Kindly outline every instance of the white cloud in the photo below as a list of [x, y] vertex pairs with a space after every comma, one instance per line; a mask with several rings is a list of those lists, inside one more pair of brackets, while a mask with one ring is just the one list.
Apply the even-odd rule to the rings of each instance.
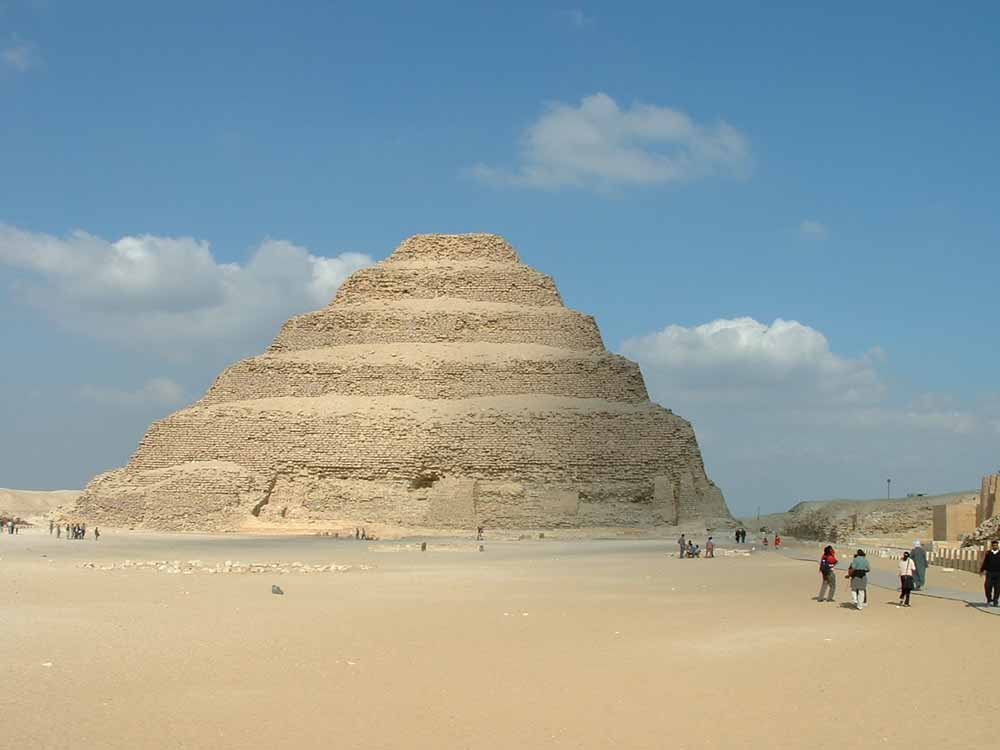
[[881, 398], [884, 390], [876, 371], [877, 351], [855, 358], [845, 358], [831, 352], [826, 338], [821, 332], [795, 321], [775, 320], [770, 326], [745, 317], [719, 320], [689, 328], [672, 324], [658, 332], [624, 341], [621, 351], [649, 368], [649, 378], [663, 388], [684, 394], [685, 400], [744, 401], [774, 394], [797, 401], [821, 399], [838, 404], [871, 402]]
[[98, 404], [129, 407], [136, 406], [169, 406], [179, 404], [186, 399], [185, 391], [181, 386], [168, 378], [158, 377], [149, 380], [136, 390], [129, 390], [90, 385], [82, 386], [79, 390], [80, 397]]
[[815, 220], [810, 220], [806, 219], [801, 221], [799, 227], [799, 232], [801, 236], [811, 239], [825, 239], [829, 233], [827, 226], [820, 222]]
[[19, 40], [17, 37], [12, 37], [0, 52], [0, 58], [6, 66], [19, 73], [24, 73], [40, 65], [41, 60], [36, 44]]
[[78, 231], [65, 238], [23, 231], [0, 223], [0, 263], [19, 270], [29, 278], [15, 286], [21, 298], [68, 329], [179, 359], [190, 355], [192, 349], [238, 346], [246, 339], [270, 335], [291, 315], [328, 304], [341, 281], [354, 271], [373, 262], [369, 256], [347, 252], [334, 257], [321, 257], [287, 241], [267, 240], [257, 247], [245, 264], [217, 262], [207, 242], [185, 237], [128, 236], [112, 242]]
[[683, 182], [718, 175], [746, 174], [750, 166], [750, 147], [747, 137], [724, 121], [708, 125], [698, 123], [687, 114], [670, 108], [638, 103], [624, 110], [606, 93], [597, 93], [583, 98], [578, 106], [562, 103], [553, 103], [523, 136], [519, 166], [513, 171], [481, 164], [471, 167], [472, 175], [486, 182], [532, 188], [554, 189], [566, 186], [601, 189], [633, 185], [645, 185]]
[[769, 325], [748, 317], [689, 326], [672, 326], [622, 342], [622, 353], [640, 363], [652, 398], [692, 420], [704, 451], [707, 468], [737, 509], [748, 513], [757, 505], [780, 510], [802, 499], [821, 497], [878, 497], [888, 475], [900, 491], [927, 492], [958, 490], [978, 486], [979, 476], [993, 468], [1000, 415], [1000, 400], [983, 398], [971, 403], [953, 394], [924, 393], [908, 399], [898, 392], [900, 379], [887, 376], [888, 360], [877, 346], [856, 357], [836, 353], [823, 333], [803, 323], [778, 319]]

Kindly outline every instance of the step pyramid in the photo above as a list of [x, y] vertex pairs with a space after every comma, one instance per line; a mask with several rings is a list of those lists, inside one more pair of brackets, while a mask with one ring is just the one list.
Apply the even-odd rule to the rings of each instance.
[[234, 530], [276, 526], [383, 524], [427, 528], [631, 527], [731, 519], [721, 492], [707, 477], [691, 424], [650, 401], [638, 365], [606, 350], [594, 319], [564, 306], [553, 279], [525, 265], [504, 238], [492, 234], [414, 235], [385, 260], [352, 274], [326, 308], [289, 319], [265, 353], [226, 368], [200, 401], [153, 424], [126, 467], [96, 477], [77, 501], [76, 515], [102, 525], [185, 530]]

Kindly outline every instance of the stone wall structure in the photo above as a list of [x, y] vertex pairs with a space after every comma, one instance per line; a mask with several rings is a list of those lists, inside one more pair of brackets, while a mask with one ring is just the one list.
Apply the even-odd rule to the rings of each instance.
[[990, 474], [984, 476], [981, 483], [980, 497], [976, 515], [976, 520], [977, 524], [981, 524], [991, 519], [997, 515], [997, 496], [1000, 495], [1000, 474]]
[[933, 540], [942, 542], [953, 541], [959, 541], [974, 533], [977, 526], [976, 519], [978, 509], [977, 505], [969, 504], [954, 504], [950, 505], [933, 505]]
[[649, 400], [638, 365], [605, 349], [594, 318], [566, 308], [552, 278], [521, 263], [515, 250], [499, 235], [473, 234], [411, 236], [386, 260], [352, 274], [326, 308], [289, 319], [265, 353], [227, 367], [200, 401], [152, 425], [126, 467], [95, 477], [76, 504], [78, 515], [106, 525], [175, 529], [231, 530], [284, 524], [375, 524], [443, 528], [520, 528], [642, 526], [703, 521], [722, 524], [731, 520], [722, 493], [707, 477], [691, 424]]

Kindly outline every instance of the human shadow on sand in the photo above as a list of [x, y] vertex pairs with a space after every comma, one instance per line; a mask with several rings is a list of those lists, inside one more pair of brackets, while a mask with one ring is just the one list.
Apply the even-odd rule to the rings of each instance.
[[991, 615], [1000, 615], [1000, 607], [992, 607], [984, 602], [966, 602], [966, 607]]

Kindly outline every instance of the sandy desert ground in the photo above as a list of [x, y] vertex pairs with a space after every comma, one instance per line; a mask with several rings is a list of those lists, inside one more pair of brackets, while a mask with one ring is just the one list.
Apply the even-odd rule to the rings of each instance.
[[[42, 529], [0, 538], [0, 624], [6, 655], [0, 694], [1, 748], [537, 748], [656, 748], [955, 747], [981, 746], [995, 738], [994, 708], [980, 694], [994, 675], [1000, 619], [954, 601], [918, 598], [910, 610], [897, 609], [894, 592], [876, 588], [865, 612], [814, 601], [819, 578], [814, 566], [773, 553], [680, 562], [667, 541], [487, 541], [485, 552], [469, 541], [432, 541], [427, 553], [411, 542], [368, 543], [317, 537], [218, 537], [110, 532], [99, 542], [57, 540]], [[99, 569], [80, 564], [199, 559], [204, 567], [227, 561], [350, 565], [349, 571], [305, 574], [172, 574], [151, 568]]]

